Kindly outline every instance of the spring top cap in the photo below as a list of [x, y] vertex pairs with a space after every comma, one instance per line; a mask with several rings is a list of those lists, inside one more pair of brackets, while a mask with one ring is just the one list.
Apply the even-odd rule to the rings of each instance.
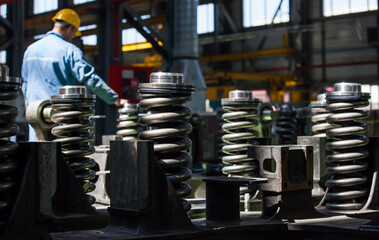
[[182, 91], [194, 91], [194, 86], [190, 85], [185, 85], [184, 82], [184, 76], [182, 73], [160, 72], [154, 72], [150, 74], [150, 83], [142, 83], [141, 82], [139, 91], [146, 91], [146, 88], [147, 89], [154, 91], [158, 91], [158, 89], [168, 89]]
[[361, 89], [361, 84], [359, 83], [354, 83], [340, 82], [342, 83], [338, 83], [334, 84], [334, 91], [332, 92], [328, 92], [326, 96], [329, 97], [345, 96], [348, 97], [368, 97], [371, 95], [368, 93], [362, 92]]
[[74, 85], [76, 86], [63, 86], [59, 88], [59, 95], [57, 95], [51, 96], [51, 100], [62, 99], [94, 99], [97, 97], [96, 96], [92, 94], [88, 94], [85, 86], [78, 86]]
[[222, 101], [222, 104], [227, 104], [233, 102], [243, 103], [247, 103], [251, 104], [253, 102], [260, 102], [259, 99], [253, 98], [253, 93], [252, 91], [244, 90], [234, 90], [229, 92], [229, 98], [224, 98], [220, 101]]
[[7, 65], [1, 64], [0, 65], [0, 83], [4, 83], [13, 84], [21, 85], [22, 82], [21, 78], [17, 77], [9, 77], [9, 69]]
[[159, 72], [152, 72], [150, 76], [150, 82], [153, 83], [160, 83], [177, 84], [184, 84], [184, 75], [180, 73]]
[[253, 93], [254, 92], [250, 91], [239, 90], [229, 91], [229, 99], [233, 101], [252, 101], [253, 99]]
[[361, 84], [359, 83], [350, 83], [342, 82], [340, 83], [336, 83], [334, 86], [334, 91], [339, 92], [361, 92]]

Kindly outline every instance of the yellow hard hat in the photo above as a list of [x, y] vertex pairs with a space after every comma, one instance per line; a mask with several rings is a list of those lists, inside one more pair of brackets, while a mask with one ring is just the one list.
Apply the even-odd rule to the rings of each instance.
[[64, 21], [74, 26], [77, 30], [75, 34], [75, 36], [81, 36], [81, 34], [79, 30], [78, 30], [80, 26], [80, 20], [79, 16], [75, 11], [71, 9], [66, 8], [61, 10], [52, 18], [53, 23], [54, 21], [55, 23], [57, 19], [58, 20]]

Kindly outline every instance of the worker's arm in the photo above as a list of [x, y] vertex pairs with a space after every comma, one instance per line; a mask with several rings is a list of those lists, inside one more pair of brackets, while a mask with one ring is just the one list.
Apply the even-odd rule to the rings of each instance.
[[122, 105], [120, 99], [118, 99], [118, 94], [107, 85], [101, 78], [101, 77], [96, 74], [94, 67], [87, 62], [84, 58], [82, 52], [77, 48], [73, 46], [72, 49], [68, 49], [67, 57], [67, 61], [73, 78], [77, 80], [81, 84], [83, 84], [88, 87], [91, 91], [108, 104], [115, 104], [119, 106]]

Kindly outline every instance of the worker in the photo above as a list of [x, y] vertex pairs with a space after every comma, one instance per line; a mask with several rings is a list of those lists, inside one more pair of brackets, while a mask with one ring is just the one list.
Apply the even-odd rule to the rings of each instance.
[[[23, 82], [22, 89], [25, 99], [26, 106], [37, 100], [50, 99], [51, 95], [59, 95], [59, 87], [67, 85], [84, 85], [100, 98], [108, 104], [114, 104], [118, 106], [125, 104], [127, 100], [119, 98], [117, 93], [113, 90], [95, 73], [95, 69], [84, 58], [81, 50], [71, 43], [74, 36], [82, 36], [79, 31], [80, 21], [79, 16], [73, 9], [61, 9], [52, 19], [54, 25], [53, 29], [47, 33], [43, 38], [30, 45], [25, 52], [22, 67], [22, 76]], [[34, 131], [29, 125], [29, 140], [38, 140]]]

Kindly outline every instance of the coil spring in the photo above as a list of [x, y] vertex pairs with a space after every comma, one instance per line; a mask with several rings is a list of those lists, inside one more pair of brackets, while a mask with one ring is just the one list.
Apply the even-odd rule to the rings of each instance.
[[331, 124], [327, 123], [326, 118], [332, 114], [328, 112], [326, 105], [326, 95], [325, 93], [323, 94], [319, 94], [317, 98], [317, 99], [318, 100], [311, 103], [312, 115], [313, 113], [311, 120], [313, 124], [312, 128], [312, 132], [313, 132], [315, 137], [326, 137], [326, 130], [333, 128]]
[[222, 128], [223, 124], [224, 124], [223, 121], [222, 117], [223, 113], [222, 109], [218, 109], [217, 112], [218, 125], [217, 138], [217, 148], [218, 152], [217, 153], [218, 159], [220, 162], [221, 164], [224, 154], [222, 150], [222, 149], [226, 144], [223, 140], [222, 138], [224, 134], [224, 132]]
[[[188, 108], [182, 105], [192, 99], [192, 94], [195, 87], [183, 84], [183, 75], [176, 73], [166, 73], [158, 72], [150, 74], [150, 83], [140, 84], [139, 91], [141, 100], [139, 104], [140, 108], [146, 110], [153, 112], [140, 117], [139, 121], [143, 126], [147, 126], [151, 129], [143, 131], [139, 134], [139, 138], [143, 140], [154, 140], [154, 151], [157, 158], [166, 175], [173, 185], [179, 197], [183, 198], [191, 193], [191, 187], [183, 182], [191, 178], [192, 174], [190, 169], [186, 167], [192, 160], [191, 156], [187, 151], [191, 148], [192, 142], [187, 136], [192, 130], [192, 126], [188, 122], [193, 112]], [[190, 203], [186, 200], [182, 199], [184, 209], [188, 211], [191, 207]]]
[[222, 159], [223, 163], [228, 164], [222, 170], [224, 174], [231, 176], [252, 176], [257, 168], [257, 161], [247, 156], [247, 147], [258, 144], [253, 139], [260, 135], [256, 128], [259, 124], [258, 115], [258, 109], [260, 101], [257, 99], [253, 99], [252, 91], [244, 91], [236, 90], [229, 92], [229, 99], [222, 99], [222, 106], [225, 113], [221, 116], [225, 122], [222, 126], [222, 128], [225, 133], [222, 138], [226, 144], [222, 149], [225, 155]]
[[123, 140], [128, 141], [133, 140], [137, 140], [137, 136], [140, 131], [139, 126], [138, 120], [138, 116], [139, 110], [138, 112], [137, 104], [128, 103], [118, 110], [119, 116], [117, 120], [118, 121], [118, 125], [117, 126], [118, 130], [116, 134], [122, 137]]
[[296, 144], [297, 138], [297, 121], [295, 118], [296, 112], [292, 110], [292, 108], [287, 104], [285, 104], [280, 107], [279, 115], [275, 123], [276, 125], [276, 131], [279, 136], [279, 144]]
[[[11, 121], [19, 114], [17, 108], [9, 105], [1, 104], [0, 107], [0, 176], [0, 229], [4, 225], [9, 216], [12, 206], [15, 201], [16, 187], [16, 182], [15, 171], [17, 167], [16, 159], [9, 157], [9, 155], [15, 152], [18, 146], [15, 142], [9, 140], [9, 137], [15, 136], [18, 132], [18, 126]], [[8, 77], [8, 67], [4, 65], [0, 65], [0, 101], [7, 101], [15, 99], [19, 96], [19, 90], [21, 83], [21, 79], [14, 77]]]
[[[81, 184], [85, 193], [91, 192], [95, 189], [96, 175], [96, 171], [98, 171], [98, 166], [94, 159], [86, 157], [84, 157], [95, 152], [93, 145], [94, 137], [94, 121], [89, 119], [94, 113], [95, 102], [94, 95], [87, 95], [85, 87], [77, 86], [66, 86], [60, 88], [60, 95], [54, 96], [51, 99], [53, 111], [52, 118], [52, 122], [60, 124], [52, 129], [52, 133], [57, 139], [53, 140], [62, 144], [62, 151], [64, 158], [68, 163], [78, 180]], [[91, 195], [87, 195], [89, 201], [92, 206], [96, 199]], [[77, 93], [73, 93], [72, 91], [77, 91]]]
[[329, 110], [332, 114], [327, 118], [327, 122], [335, 127], [326, 131], [328, 142], [326, 148], [329, 152], [326, 158], [327, 163], [333, 165], [326, 168], [326, 173], [332, 177], [326, 183], [327, 189], [325, 197], [326, 201], [326, 206], [328, 209], [341, 210], [354, 210], [361, 209], [364, 205], [368, 192], [366, 172], [368, 165], [367, 161], [368, 153], [366, 146], [368, 143], [368, 139], [366, 135], [368, 129], [366, 124], [360, 121], [368, 117], [368, 111], [356, 109], [369, 106], [369, 94], [362, 93], [360, 84], [348, 83], [339, 83], [334, 85], [334, 92], [327, 93], [327, 102]]

